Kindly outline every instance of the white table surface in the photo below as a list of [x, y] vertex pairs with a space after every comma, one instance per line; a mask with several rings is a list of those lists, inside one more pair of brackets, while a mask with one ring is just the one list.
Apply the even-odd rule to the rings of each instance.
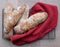
[[[27, 44], [19, 46], [14, 45], [10, 42], [3, 39], [2, 38], [2, 9], [5, 7], [6, 3], [8, 0], [0, 0], [0, 47], [60, 47], [60, 11], [59, 11], [58, 18], [58, 24], [56, 30], [56, 39], [52, 40], [45, 40], [47, 39], [43, 40], [39, 40], [30, 44]], [[58, 6], [58, 11], [59, 9], [60, 10], [60, 2], [57, 0], [40, 0], [40, 2], [44, 2], [50, 4], [52, 4]], [[15, 6], [13, 7], [17, 7], [18, 6], [14, 4], [17, 4], [17, 0], [9, 0], [9, 2], [10, 2]], [[34, 0], [32, 1], [35, 2]], [[31, 0], [29, 0], [29, 1], [30, 1]]]

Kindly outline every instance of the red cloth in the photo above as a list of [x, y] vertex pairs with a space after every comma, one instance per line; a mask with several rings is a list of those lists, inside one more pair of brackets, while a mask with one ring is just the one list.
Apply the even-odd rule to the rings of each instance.
[[30, 15], [32, 15], [38, 12], [42, 11], [43, 12], [47, 12], [48, 13], [48, 17], [46, 21], [42, 23], [35, 27], [23, 34], [16, 34], [10, 37], [11, 40], [13, 44], [17, 44], [20, 45], [25, 43], [29, 43], [34, 41], [40, 38], [41, 38], [49, 32], [54, 28], [56, 27], [57, 23], [58, 14], [57, 7], [52, 5], [47, 4], [39, 2], [37, 2], [30, 10]]

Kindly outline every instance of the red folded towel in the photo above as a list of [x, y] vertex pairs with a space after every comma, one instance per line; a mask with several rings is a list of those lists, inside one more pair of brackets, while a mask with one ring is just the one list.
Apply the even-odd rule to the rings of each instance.
[[38, 12], [42, 11], [43, 12], [47, 12], [48, 13], [48, 17], [46, 21], [42, 23], [30, 30], [23, 34], [16, 34], [10, 37], [11, 40], [13, 44], [17, 44], [20, 45], [25, 43], [29, 43], [34, 41], [40, 38], [41, 38], [49, 32], [54, 28], [56, 27], [57, 23], [58, 14], [57, 7], [55, 6], [43, 3], [37, 2], [30, 10], [30, 15], [32, 15]]

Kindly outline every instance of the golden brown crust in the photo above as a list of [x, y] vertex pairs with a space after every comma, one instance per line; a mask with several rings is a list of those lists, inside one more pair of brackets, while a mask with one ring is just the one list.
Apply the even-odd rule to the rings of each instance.
[[[17, 32], [19, 33], [23, 33], [32, 28], [36, 26], [40, 23], [46, 20], [48, 15], [46, 12], [39, 12], [31, 16], [27, 19], [25, 20], [23, 24], [18, 24], [15, 28], [14, 30]], [[19, 31], [20, 32], [18, 32], [18, 31]]]
[[[6, 30], [4, 31], [8, 34], [16, 23], [17, 23], [18, 19], [20, 19], [21, 18], [24, 11], [25, 7], [19, 6], [19, 11], [18, 8], [13, 10], [14, 11], [10, 11], [12, 12], [8, 14], [9, 13], [5, 13], [4, 17], [4, 21], [5, 25], [3, 26], [7, 26], [5, 28]], [[24, 4], [23, 6], [25, 6]]]

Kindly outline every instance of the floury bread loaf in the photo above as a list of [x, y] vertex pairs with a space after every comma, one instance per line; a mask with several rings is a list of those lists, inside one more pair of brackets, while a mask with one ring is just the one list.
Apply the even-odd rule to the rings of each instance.
[[7, 19], [6, 19], [10, 14], [11, 16], [12, 10], [13, 12], [13, 7], [11, 3], [7, 3], [6, 7], [4, 9], [4, 26], [3, 30], [4, 28], [3, 33], [3, 38], [8, 39], [9, 39], [9, 37], [13, 35], [13, 30], [11, 28], [11, 30], [8, 34], [4, 33], [8, 31], [5, 30], [7, 29], [6, 25], [7, 27], [6, 21], [7, 23]]
[[32, 28], [36, 26], [40, 23], [41, 23], [47, 19], [48, 14], [45, 12], [39, 12], [35, 14], [34, 14], [24, 21], [24, 23], [20, 24], [17, 25], [14, 29], [16, 33], [23, 33]]
[[[4, 14], [7, 14], [5, 15], [4, 16], [4, 32], [7, 34], [10, 32], [13, 27], [22, 16], [23, 12], [24, 13], [26, 6], [25, 8], [25, 3], [24, 5], [17, 7], [18, 8], [11, 11], [11, 7], [9, 5], [8, 8], [10, 9], [5, 9]], [[8, 13], [9, 11], [9, 15]]]
[[[26, 20], [28, 19], [29, 13], [29, 7], [26, 3], [25, 5], [26, 7], [24, 12], [21, 18], [18, 23], [15, 27], [16, 29], [17, 27], [18, 26], [22, 25], [25, 21]], [[21, 31], [15, 31], [15, 33], [19, 33]], [[18, 29], [15, 30], [20, 30], [19, 26]]]

